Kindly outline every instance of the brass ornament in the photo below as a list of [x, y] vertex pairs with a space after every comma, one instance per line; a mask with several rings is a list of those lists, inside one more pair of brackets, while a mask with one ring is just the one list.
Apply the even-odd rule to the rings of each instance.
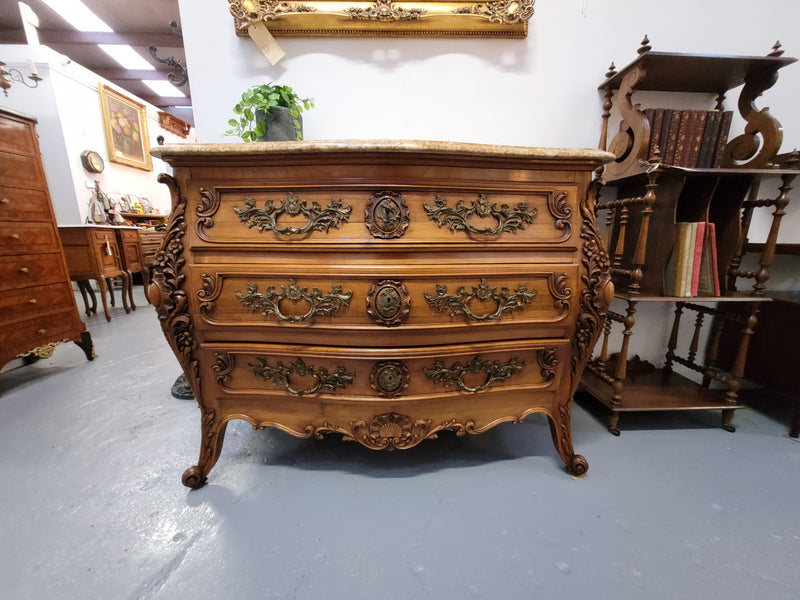
[[372, 4], [366, 8], [354, 7], [347, 7], [344, 12], [353, 19], [360, 20], [394, 21], [397, 20], [414, 20], [419, 19], [426, 14], [426, 10], [419, 8], [406, 9], [394, 3], [393, 0], [375, 0]]
[[[259, 312], [265, 316], [272, 314], [280, 321], [292, 323], [307, 321], [316, 316], [329, 316], [334, 312], [348, 306], [353, 295], [352, 291], [343, 292], [340, 285], [332, 286], [328, 294], [324, 294], [317, 288], [313, 288], [310, 293], [307, 288], [298, 286], [295, 280], [291, 279], [279, 291], [271, 285], [262, 293], [258, 293], [256, 283], [248, 283], [246, 292], [237, 291], [236, 295], [244, 306], [248, 306], [255, 312]], [[283, 300], [295, 303], [306, 302], [309, 306], [308, 310], [302, 315], [287, 315], [282, 312], [280, 307]]]
[[467, 14], [484, 16], [491, 22], [505, 23], [509, 24], [514, 23], [526, 22], [534, 15], [534, 0], [497, 0], [493, 1], [477, 3], [455, 9], [453, 13], [460, 14]]
[[392, 239], [402, 237], [409, 225], [410, 221], [409, 215], [410, 211], [401, 193], [389, 191], [375, 192], [366, 205], [365, 214], [365, 224], [373, 238]]
[[[353, 383], [355, 373], [347, 373], [344, 367], [338, 367], [334, 373], [330, 373], [324, 367], [316, 368], [308, 365], [300, 358], [296, 358], [288, 367], [279, 361], [276, 366], [270, 366], [265, 360], [258, 358], [255, 364], [248, 365], [254, 375], [266, 381], [270, 381], [285, 388], [289, 393], [299, 396], [312, 395], [323, 389], [333, 391], [344, 388]], [[309, 390], [298, 390], [293, 388], [289, 380], [290, 375], [296, 375], [301, 377], [310, 376], [315, 380], [315, 385]]]
[[399, 325], [406, 320], [410, 312], [410, 294], [405, 285], [398, 281], [390, 280], [383, 280], [373, 285], [367, 295], [367, 314], [378, 324], [391, 327]]
[[[494, 384], [499, 383], [521, 372], [525, 365], [525, 361], [520, 361], [516, 358], [512, 358], [503, 366], [498, 361], [488, 362], [477, 355], [472, 360], [464, 364], [457, 362], [450, 367], [445, 367], [442, 361], [436, 361], [431, 369], [425, 369], [426, 376], [435, 383], [440, 383], [445, 387], [452, 385], [465, 392], [476, 393], [487, 389]], [[483, 373], [487, 376], [483, 384], [475, 387], [468, 386], [463, 380], [464, 375], [470, 373], [476, 374]]]
[[[534, 207], [530, 209], [527, 203], [519, 202], [513, 210], [508, 204], [503, 204], [498, 208], [496, 203], [492, 203], [488, 201], [485, 194], [479, 194], [477, 199], [468, 206], [463, 200], [459, 200], [454, 208], [447, 206], [447, 201], [443, 196], [435, 195], [435, 205], [423, 205], [429, 219], [437, 223], [441, 227], [447, 226], [453, 231], [463, 230], [476, 235], [495, 235], [505, 232], [516, 233], [518, 229], [524, 229], [527, 224], [531, 224], [539, 211]], [[493, 218], [498, 224], [494, 227], [476, 227], [470, 222], [473, 218], [480, 220], [487, 218]]]
[[47, 359], [52, 355], [56, 347], [61, 344], [70, 341], [69, 339], [64, 339], [64, 340], [53, 342], [35, 348], [29, 352], [18, 354], [16, 358], [26, 358], [32, 356], [34, 356], [39, 359]]
[[370, 374], [370, 386], [375, 390], [383, 397], [397, 397], [408, 387], [410, 377], [408, 369], [401, 361], [383, 361], [375, 364]]
[[[480, 284], [472, 286], [472, 291], [468, 293], [464, 286], [460, 287], [455, 295], [447, 293], [447, 286], [442, 284], [436, 284], [436, 294], [425, 293], [424, 296], [431, 307], [439, 312], [449, 311], [451, 316], [464, 315], [468, 320], [479, 321], [499, 320], [502, 314], [523, 309], [525, 304], [531, 303], [536, 294], [536, 290], [528, 291], [527, 284], [519, 284], [513, 294], [509, 288], [504, 286], [499, 290], [495, 287], [491, 287], [485, 279], [481, 279]], [[496, 311], [477, 316], [470, 308], [470, 304], [476, 299], [480, 301], [491, 300], [497, 304]]]
[[[338, 228], [341, 222], [347, 222], [353, 206], [343, 207], [340, 199], [332, 199], [324, 210], [318, 202], [312, 202], [311, 207], [307, 207], [307, 202], [299, 200], [295, 193], [289, 193], [287, 197], [276, 206], [272, 200], [266, 200], [264, 209], [257, 209], [255, 198], [249, 197], [244, 198], [245, 207], [233, 207], [242, 222], [261, 231], [272, 231], [281, 235], [301, 235], [314, 231], [328, 232], [330, 228]], [[308, 218], [308, 223], [301, 227], [279, 227], [277, 221], [284, 214], [293, 217], [301, 214]]]

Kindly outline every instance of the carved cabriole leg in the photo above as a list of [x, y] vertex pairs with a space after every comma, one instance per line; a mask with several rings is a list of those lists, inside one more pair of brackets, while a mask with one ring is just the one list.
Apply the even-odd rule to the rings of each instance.
[[99, 275], [96, 280], [98, 283], [99, 290], [105, 316], [107, 321], [110, 322], [111, 318], [110, 311], [108, 305], [108, 301], [107, 296], [108, 290], [105, 278], [101, 275]]
[[[96, 298], [87, 280], [78, 280], [77, 282], [78, 288], [83, 300], [85, 308], [85, 313], [88, 317], [96, 311]], [[91, 303], [90, 305], [89, 298], [91, 298]]]
[[189, 488], [198, 489], [206, 483], [208, 474], [219, 458], [223, 445], [227, 422], [218, 423], [214, 409], [201, 409], [202, 413], [201, 424], [201, 446], [198, 464], [187, 469], [182, 476], [182, 483]]
[[195, 357], [197, 342], [194, 337], [194, 327], [188, 308], [189, 304], [185, 284], [186, 277], [183, 271], [183, 239], [186, 230], [185, 213], [188, 201], [180, 193], [177, 180], [170, 175], [160, 174], [157, 180], [169, 187], [172, 199], [172, 208], [166, 232], [160, 249], [155, 256], [152, 281], [147, 291], [148, 298], [154, 306], [165, 337], [182, 367], [194, 395], [203, 412], [203, 439], [199, 464], [187, 470], [183, 477], [183, 483], [190, 487], [199, 487], [218, 458], [224, 436], [225, 426], [217, 423], [213, 412], [203, 406], [198, 361]]
[[558, 405], [558, 412], [555, 414], [548, 414], [551, 433], [554, 445], [565, 465], [566, 470], [574, 476], [584, 476], [588, 469], [588, 463], [583, 456], [575, 454], [573, 448], [571, 430], [571, 409], [569, 403]]
[[127, 289], [129, 303], [130, 303], [131, 310], [136, 310], [136, 306], [134, 300], [132, 289], [133, 283], [133, 276], [132, 271], [128, 270], [126, 271], [128, 278], [128, 291]]
[[769, 234], [760, 258], [760, 268], [755, 275], [754, 295], [760, 296], [764, 295], [765, 283], [769, 277], [769, 269], [774, 259], [778, 234], [782, 218], [785, 213], [785, 208], [788, 204], [789, 200], [788, 192], [792, 189], [792, 185], [795, 175], [782, 175], [782, 184], [779, 189], [779, 194], [774, 203], [775, 209]]
[[128, 271], [121, 271], [120, 277], [122, 280], [122, 289], [121, 293], [123, 304], [124, 309], [127, 314], [131, 312], [131, 307], [128, 299], [131, 286], [131, 278]]

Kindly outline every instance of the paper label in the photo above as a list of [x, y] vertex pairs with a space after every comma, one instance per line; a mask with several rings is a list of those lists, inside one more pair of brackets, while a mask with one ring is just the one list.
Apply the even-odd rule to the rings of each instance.
[[249, 28], [249, 35], [272, 65], [275, 65], [285, 54], [266, 27], [262, 22], [254, 24], [250, 24]]

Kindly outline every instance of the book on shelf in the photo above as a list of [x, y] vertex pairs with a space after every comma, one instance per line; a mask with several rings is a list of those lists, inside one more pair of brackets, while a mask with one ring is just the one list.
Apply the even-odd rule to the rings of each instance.
[[663, 164], [691, 168], [720, 168], [732, 118], [732, 111], [704, 110], [688, 110], [650, 108], [643, 110], [650, 126], [650, 140], [647, 156], [648, 160], [653, 160], [657, 147]]
[[676, 222], [675, 242], [664, 271], [664, 295], [676, 297], [720, 296], [720, 289], [716, 251], [716, 235], [714, 222]]

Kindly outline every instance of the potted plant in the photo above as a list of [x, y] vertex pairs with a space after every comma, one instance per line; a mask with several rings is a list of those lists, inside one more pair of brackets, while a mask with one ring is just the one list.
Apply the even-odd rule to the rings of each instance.
[[245, 142], [258, 141], [276, 141], [302, 139], [302, 126], [301, 113], [314, 107], [313, 99], [300, 97], [289, 85], [275, 85], [271, 83], [251, 87], [242, 94], [241, 99], [232, 109], [236, 117], [227, 121], [231, 128], [225, 133], [238, 136]]

